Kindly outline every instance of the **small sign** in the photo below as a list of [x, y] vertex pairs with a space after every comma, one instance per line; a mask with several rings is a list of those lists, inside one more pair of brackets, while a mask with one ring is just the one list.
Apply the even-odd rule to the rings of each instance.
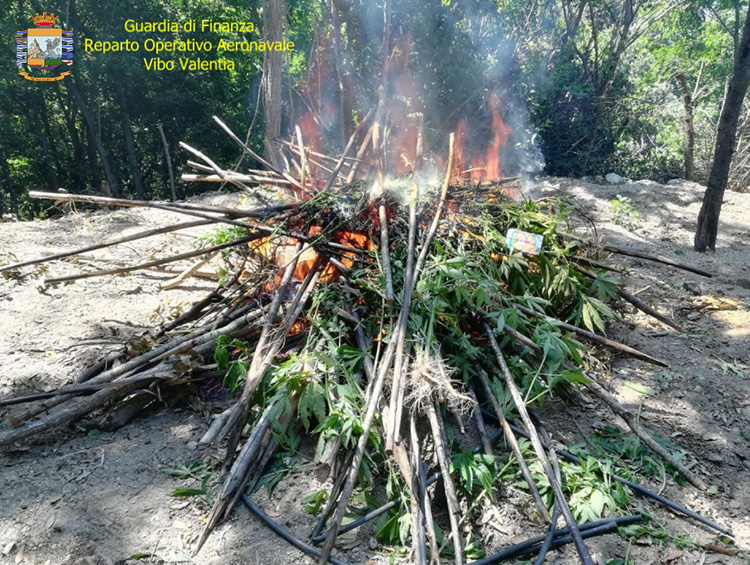
[[543, 243], [543, 235], [531, 233], [512, 228], [508, 230], [506, 237], [508, 247], [512, 250], [514, 249], [525, 253], [537, 256], [540, 254]]

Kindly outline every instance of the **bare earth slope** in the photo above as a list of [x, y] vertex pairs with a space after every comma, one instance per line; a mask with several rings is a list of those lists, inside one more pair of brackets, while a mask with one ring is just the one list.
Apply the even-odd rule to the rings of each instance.
[[[716, 278], [708, 279], [635, 259], [613, 256], [610, 261], [631, 266], [628, 287], [666, 313], [674, 316], [686, 331], [681, 335], [634, 312], [624, 312], [625, 323], [615, 325], [612, 336], [670, 362], [667, 370], [616, 357], [602, 377], [623, 404], [640, 413], [645, 423], [690, 451], [687, 459], [713, 488], [711, 495], [667, 481], [663, 494], [734, 528], [740, 546], [750, 547], [750, 266], [750, 194], [727, 193], [716, 254], [695, 255], [690, 243], [704, 188], [685, 182], [666, 186], [648, 182], [606, 187], [568, 179], [546, 179], [530, 189], [536, 196], [570, 195], [611, 244], [658, 254], [714, 272]], [[190, 560], [191, 547], [208, 512], [196, 498], [184, 504], [170, 493], [185, 483], [162, 473], [196, 458], [195, 443], [209, 426], [204, 415], [190, 408], [163, 410], [114, 432], [87, 435], [86, 428], [62, 429], [0, 452], [0, 562], [61, 565], [194, 562], [202, 565], [242, 563], [277, 564], [313, 562], [276, 537], [243, 509], [215, 531], [199, 556]], [[110, 257], [130, 264], [189, 249], [203, 228], [179, 235], [139, 241], [88, 255], [84, 263], [56, 262], [47, 271], [27, 267], [24, 280], [0, 280], [0, 396], [48, 390], [70, 383], [105, 352], [113, 351], [169, 317], [176, 309], [204, 297], [214, 286], [209, 280], [190, 279], [176, 290], [161, 291], [158, 284], [172, 275], [150, 272], [85, 280], [41, 291], [41, 277], [104, 267], [98, 259]], [[66, 216], [55, 221], [0, 223], [0, 263], [71, 249], [179, 221], [179, 217], [156, 210], [127, 209]], [[312, 472], [279, 485], [270, 499], [265, 493], [256, 496], [263, 508], [302, 539], [308, 536], [314, 522], [299, 502], [304, 495], [324, 487]], [[585, 430], [603, 423], [621, 424], [602, 407], [568, 408], [554, 401], [545, 407], [550, 429], [561, 442], [576, 443], [581, 438], [572, 418]], [[713, 540], [711, 533], [640, 500], [673, 535], [687, 533], [703, 543]], [[642, 218], [631, 230], [612, 223], [611, 199], [618, 194], [628, 198]], [[676, 550], [674, 545], [636, 545], [629, 551], [632, 563], [660, 563]], [[522, 521], [498, 527], [491, 544], [499, 549], [516, 536], [541, 531], [540, 525]], [[742, 563], [742, 559], [686, 547], [676, 563]], [[625, 555], [628, 543], [609, 535], [588, 544], [604, 561]], [[365, 528], [345, 556], [351, 563], [364, 563], [373, 552], [368, 548], [372, 531]], [[199, 200], [222, 205], [240, 205], [237, 195], [205, 195]], [[574, 554], [568, 549], [547, 562], [575, 563]], [[645, 396], [624, 385], [625, 380], [650, 388], [654, 396]], [[140, 553], [154, 555], [139, 561], [127, 558]], [[373, 563], [389, 562], [381, 555]]]

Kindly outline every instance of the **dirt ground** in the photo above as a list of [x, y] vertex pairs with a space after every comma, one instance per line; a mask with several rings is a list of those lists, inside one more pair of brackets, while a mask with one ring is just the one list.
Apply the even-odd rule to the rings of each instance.
[[[645, 181], [614, 186], [548, 177], [526, 187], [533, 196], [571, 195], [583, 216], [594, 221], [599, 234], [620, 247], [659, 254], [715, 273], [712, 280], [637, 259], [613, 256], [609, 261], [628, 268], [628, 288], [676, 319], [686, 330], [681, 334], [630, 310], [612, 327], [611, 336], [669, 362], [668, 370], [601, 352], [605, 362], [597, 373], [623, 404], [640, 413], [645, 424], [684, 447], [688, 464], [712, 487], [707, 493], [669, 481], [647, 485], [733, 529], [739, 547], [750, 548], [750, 266], [750, 194], [726, 193], [717, 252], [701, 255], [692, 252], [692, 235], [704, 188], [687, 182], [662, 185]], [[195, 445], [210, 424], [204, 412], [186, 403], [151, 414], [114, 432], [91, 433], [86, 421], [0, 450], [0, 564], [80, 565], [153, 563], [248, 564], [314, 563], [268, 530], [243, 507], [215, 531], [198, 557], [190, 556], [209, 510], [195, 497], [183, 501], [170, 493], [186, 483], [163, 472], [204, 456]], [[191, 248], [202, 227], [184, 232], [126, 244], [117, 250], [95, 251], [79, 262], [55, 262], [43, 269], [28, 267], [23, 278], [0, 279], [0, 399], [25, 392], [52, 390], [69, 383], [100, 358], [134, 340], [212, 290], [212, 282], [193, 278], [174, 290], [160, 290], [159, 284], [174, 275], [149, 271], [123, 276], [87, 279], [45, 290], [41, 278], [103, 267], [102, 258], [133, 263]], [[83, 214], [73, 213], [56, 220], [0, 223], [0, 264], [57, 252], [184, 220], [158, 210], [127, 209]], [[611, 534], [587, 543], [601, 564], [626, 555], [636, 564], [743, 564], [743, 558], [644, 539], [633, 545]], [[254, 496], [264, 510], [304, 540], [316, 521], [299, 502], [306, 494], [331, 485], [319, 482], [312, 467], [281, 483], [270, 498], [264, 491]], [[608, 410], [595, 403], [581, 407], [554, 401], [545, 406], [544, 417], [556, 438], [568, 445], [582, 440], [579, 428], [587, 432], [605, 423], [624, 427]], [[488, 527], [488, 550], [498, 550], [544, 529], [519, 509], [506, 506]], [[706, 545], [716, 539], [712, 532], [636, 497], [634, 507], [648, 510], [674, 536], [685, 534]], [[375, 547], [372, 529], [363, 528], [338, 555], [351, 563], [389, 563], [390, 551]], [[628, 227], [613, 223], [612, 198], [626, 196], [641, 218]], [[244, 205], [236, 195], [211, 194], [196, 199], [210, 204]], [[572, 549], [550, 553], [547, 563], [577, 563]], [[651, 396], [636, 392], [627, 382], [650, 388]], [[0, 408], [0, 427], [13, 411]]]

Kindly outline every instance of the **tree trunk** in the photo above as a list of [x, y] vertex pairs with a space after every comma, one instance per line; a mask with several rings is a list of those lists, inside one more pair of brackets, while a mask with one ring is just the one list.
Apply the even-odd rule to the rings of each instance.
[[159, 131], [165, 155], [165, 165], [166, 163], [169, 179], [169, 183], [171, 198], [173, 202], [176, 201], [176, 194], [173, 170], [172, 165], [168, 142], [167, 141], [162, 124], [158, 124], [157, 127]]
[[351, 78], [347, 70], [348, 66], [344, 61], [341, 31], [340, 8], [339, 3], [335, 0], [330, 0], [330, 7], [332, 30], [332, 45], [335, 65], [334, 69], [338, 86], [339, 108], [339, 144], [342, 149], [354, 130], [351, 84]]
[[733, 74], [719, 120], [717, 136], [712, 166], [699, 216], [694, 242], [694, 249], [699, 252], [704, 252], [708, 249], [715, 250], [721, 206], [728, 179], [732, 157], [736, 144], [736, 132], [744, 98], [750, 84], [750, 7], [749, 5], [738, 47], [735, 53]]
[[[107, 156], [101, 139], [97, 133], [93, 117], [80, 92], [76, 84], [72, 79], [66, 82], [66, 83], [78, 105], [87, 127], [87, 132], [96, 149], [102, 164], [105, 174], [107, 182], [112, 191], [111, 195], [119, 197], [119, 188], [116, 182]], [[98, 190], [102, 190], [102, 184], [94, 187]]]
[[[10, 174], [8, 163], [8, 157], [5, 153], [4, 148], [0, 144], [0, 178], [2, 178], [3, 185], [7, 190], [9, 201], [9, 209], [12, 210], [16, 213], [18, 212], [17, 207], [13, 210], [13, 204], [15, 199], [16, 187]], [[4, 194], [0, 190], [0, 216], [6, 212]]]
[[691, 91], [688, 87], [686, 77], [684, 73], [679, 73], [676, 77], [683, 96], [683, 101], [685, 114], [684, 121], [684, 173], [687, 180], [694, 180], [694, 146], [695, 142], [694, 123], [694, 102]]
[[[282, 51], [266, 51], [264, 58], [264, 73], [263, 82], [265, 121], [265, 155], [275, 166], [280, 167], [280, 158], [272, 142], [280, 136], [281, 131], [282, 61]], [[264, 13], [264, 30], [265, 40], [269, 42], [283, 41], [283, 25], [286, 8], [284, 0], [268, 0], [268, 7], [267, 14]]]
[[133, 177], [133, 183], [137, 197], [141, 201], [144, 197], [144, 193], [135, 146], [133, 132], [127, 108], [127, 100], [122, 83], [122, 78], [119, 73], [115, 73], [113, 78], [116, 94], [120, 108], [120, 112], [123, 132], [127, 154]]
[[57, 88], [59, 99], [64, 99], [63, 115], [68, 132], [70, 136], [73, 147], [73, 186], [77, 189], [84, 185], [86, 180], [85, 165], [85, 151], [77, 125], [76, 107], [68, 90], [63, 97], [60, 85]]

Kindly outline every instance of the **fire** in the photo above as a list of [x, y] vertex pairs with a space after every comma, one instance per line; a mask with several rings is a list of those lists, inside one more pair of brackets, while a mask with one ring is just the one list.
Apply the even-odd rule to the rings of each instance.
[[[384, 173], [402, 176], [411, 173], [415, 167], [419, 117], [426, 114], [421, 102], [425, 97], [410, 67], [413, 50], [411, 37], [407, 36], [399, 40], [385, 59], [383, 69], [387, 85], [385, 93], [385, 114], [380, 137], [384, 144]], [[503, 178], [501, 158], [513, 130], [502, 120], [503, 104], [496, 92], [490, 92], [484, 102], [484, 111], [463, 116], [457, 123], [453, 181], [459, 184], [464, 182], [487, 183]], [[305, 112], [297, 122], [306, 150], [325, 154], [331, 148], [327, 140], [340, 138], [344, 131], [341, 95], [337, 89], [338, 83], [332, 70], [335, 66], [332, 47], [326, 44], [326, 39], [318, 38], [312, 50], [307, 75], [298, 89], [304, 100]], [[306, 184], [315, 189], [322, 189], [329, 178], [333, 164], [308, 153]], [[369, 145], [363, 157], [366, 162], [371, 157], [373, 149]], [[427, 141], [430, 136], [425, 135], [423, 152], [426, 156], [429, 151]], [[355, 143], [357, 148], [368, 133], [366, 129]], [[360, 167], [358, 176], [367, 175], [367, 167]], [[436, 155], [435, 160], [440, 165], [442, 158]], [[345, 177], [347, 169], [346, 165], [342, 171]]]
[[392, 171], [399, 175], [410, 173], [414, 168], [416, 158], [417, 128], [417, 122], [416, 113], [422, 110], [414, 106], [418, 99], [418, 93], [417, 86], [409, 66], [409, 60], [412, 48], [410, 37], [406, 37], [400, 42], [387, 62], [387, 71], [389, 76], [393, 76], [391, 98], [388, 108], [389, 112], [388, 125], [390, 129], [388, 137], [388, 164]]
[[502, 148], [504, 147], [511, 133], [510, 129], [503, 121], [500, 115], [500, 101], [495, 93], [490, 93], [489, 100], [489, 107], [492, 114], [492, 132], [493, 138], [491, 143], [487, 150], [486, 161], [486, 171], [485, 180], [494, 180], [499, 179], [503, 176], [500, 167], [500, 156]]
[[475, 136], [471, 136], [467, 120], [461, 120], [458, 124], [456, 131], [455, 161], [456, 167], [455, 180], [460, 181], [466, 180], [466, 176], [472, 182], [490, 182], [503, 177], [500, 161], [502, 152], [512, 132], [511, 128], [504, 123], [501, 116], [501, 102], [495, 93], [490, 93], [488, 101], [488, 107], [491, 117], [491, 139], [484, 152], [472, 152], [473, 148], [479, 143]]

